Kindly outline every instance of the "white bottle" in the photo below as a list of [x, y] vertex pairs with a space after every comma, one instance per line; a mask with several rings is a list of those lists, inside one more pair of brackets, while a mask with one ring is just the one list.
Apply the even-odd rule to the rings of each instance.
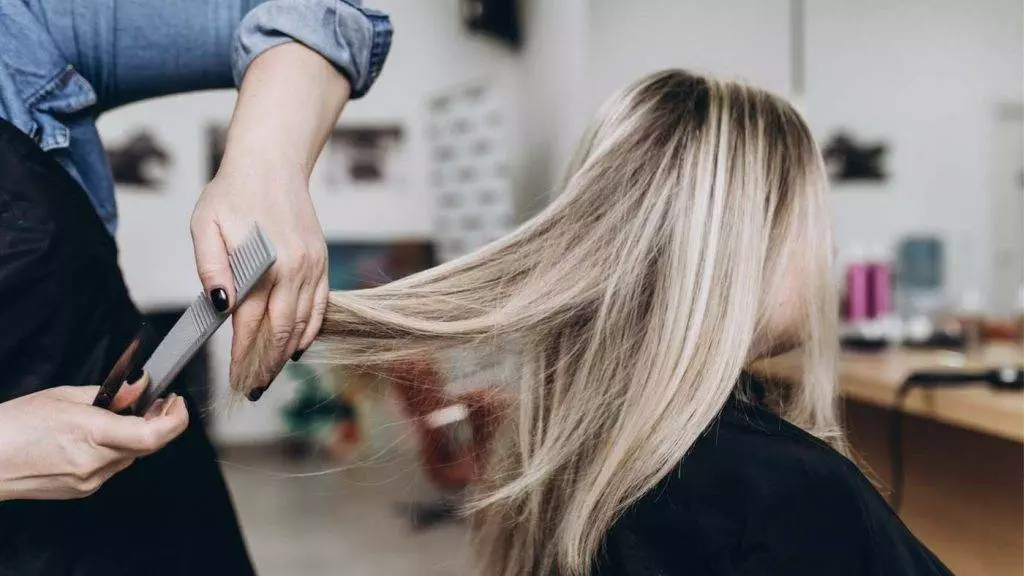
[[959, 316], [964, 344], [964, 350], [967, 355], [975, 355], [981, 352], [983, 340], [983, 328], [982, 299], [980, 291], [976, 288], [971, 288], [964, 292], [961, 301]]

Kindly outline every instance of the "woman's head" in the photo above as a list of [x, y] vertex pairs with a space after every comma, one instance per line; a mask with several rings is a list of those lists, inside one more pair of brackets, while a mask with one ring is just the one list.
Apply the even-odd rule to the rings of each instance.
[[505, 390], [516, 404], [508, 415], [505, 439], [475, 506], [475, 529], [485, 574], [584, 574], [613, 520], [630, 504], [672, 470], [726, 402], [745, 365], [773, 350], [801, 344], [807, 357], [805, 381], [776, 394], [783, 416], [823, 438], [835, 434], [832, 319], [835, 313], [830, 267], [831, 249], [822, 163], [806, 124], [788, 103], [762, 90], [679, 71], [666, 71], [644, 78], [610, 99], [580, 144], [558, 199], [511, 234], [459, 260], [372, 290], [333, 293], [321, 337], [328, 360], [352, 364], [378, 363], [460, 347], [498, 348], [515, 355], [520, 374]]
[[[757, 319], [753, 350], [769, 350], [802, 341], [808, 321], [805, 308], [832, 304], [820, 300], [831, 297], [831, 231], [824, 196], [826, 184], [819, 153], [803, 119], [787, 102], [762, 90], [676, 70], [651, 75], [624, 89], [605, 104], [580, 146], [569, 172], [565, 196], [574, 195], [583, 215], [607, 207], [611, 226], [630, 223], [629, 214], [636, 229], [658, 230], [656, 248], [674, 256], [661, 262], [666, 269], [676, 265], [676, 277], [694, 282], [714, 265], [722, 272], [722, 278], [749, 288], [752, 284], [738, 281], [742, 274], [753, 274], [746, 280], [757, 280], [757, 310], [749, 316]], [[621, 230], [627, 241], [636, 237], [633, 231]]]

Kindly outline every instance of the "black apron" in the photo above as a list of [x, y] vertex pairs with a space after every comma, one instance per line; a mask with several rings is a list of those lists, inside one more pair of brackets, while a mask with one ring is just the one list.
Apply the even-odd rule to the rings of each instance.
[[[140, 315], [130, 299], [117, 263], [117, 250], [80, 186], [27, 136], [6, 121], [0, 120], [0, 402], [53, 386], [98, 384], [139, 327]], [[176, 390], [188, 401], [191, 418], [188, 430], [159, 453], [139, 460], [87, 499], [64, 501], [0, 501], [0, 576], [243, 575], [253, 574], [232, 504], [194, 402], [184, 390]]]

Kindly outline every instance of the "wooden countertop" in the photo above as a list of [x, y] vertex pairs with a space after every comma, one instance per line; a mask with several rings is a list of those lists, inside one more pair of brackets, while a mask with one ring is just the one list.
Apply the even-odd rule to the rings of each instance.
[[[1024, 361], [1024, 348], [1011, 344], [988, 345], [976, 358], [968, 360], [961, 354], [947, 351], [925, 351], [897, 348], [875, 353], [861, 353], [845, 352], [841, 355], [838, 370], [841, 392], [846, 398], [883, 407], [891, 406], [901, 384], [913, 371], [947, 369], [981, 369], [1005, 366], [1020, 366]], [[983, 385], [936, 390], [915, 390], [908, 394], [904, 404], [904, 412], [967, 429], [1024, 443], [1024, 391], [998, 391]], [[756, 368], [770, 375], [784, 378], [798, 373], [798, 359], [794, 357], [783, 357], [768, 361]]]

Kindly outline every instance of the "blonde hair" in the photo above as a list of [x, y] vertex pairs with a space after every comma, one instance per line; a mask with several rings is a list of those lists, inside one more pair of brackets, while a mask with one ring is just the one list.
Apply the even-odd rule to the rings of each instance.
[[608, 530], [622, 512], [676, 467], [723, 407], [746, 365], [788, 339], [803, 345], [805, 374], [802, 382], [776, 391], [777, 407], [782, 417], [842, 448], [834, 406], [834, 318], [837, 313], [831, 275], [831, 243], [822, 162], [806, 123], [787, 102], [758, 89], [672, 69], [646, 77], [609, 99], [583, 139], [568, 172], [562, 193], [542, 212], [509, 235], [462, 258], [378, 288], [332, 294], [320, 339], [328, 360], [348, 364], [373, 364], [432, 354], [453, 347], [500, 347], [515, 354], [520, 371], [502, 442], [473, 507], [475, 540], [483, 574], [508, 576], [588, 573]]

